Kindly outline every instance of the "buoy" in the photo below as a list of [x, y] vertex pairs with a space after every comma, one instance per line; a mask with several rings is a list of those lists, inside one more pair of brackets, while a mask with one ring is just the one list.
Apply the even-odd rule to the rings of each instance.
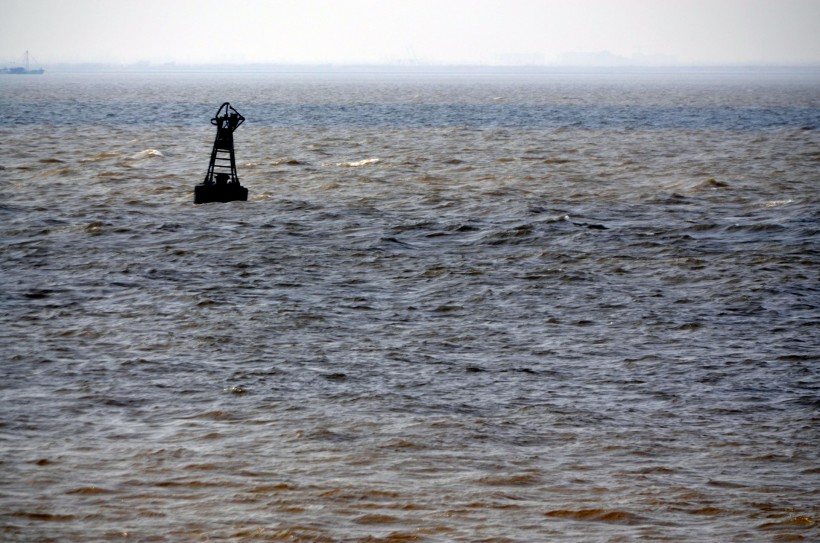
[[246, 120], [226, 101], [219, 109], [215, 117], [210, 122], [218, 128], [211, 155], [208, 169], [204, 181], [194, 187], [194, 204], [217, 202], [246, 201], [248, 196], [248, 190], [240, 185], [236, 167], [233, 140], [233, 132]]

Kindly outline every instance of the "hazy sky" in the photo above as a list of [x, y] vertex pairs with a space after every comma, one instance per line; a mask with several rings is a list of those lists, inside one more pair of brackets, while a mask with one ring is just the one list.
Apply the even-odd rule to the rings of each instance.
[[148, 62], [207, 63], [228, 62], [381, 63], [412, 60], [427, 63], [486, 63], [539, 61], [550, 64], [580, 58], [564, 54], [606, 52], [631, 59], [660, 56], [686, 63], [820, 63], [820, 0], [332, 0], [0, 0], [0, 66], [21, 59], [24, 51], [29, 49], [41, 65], [64, 62]]

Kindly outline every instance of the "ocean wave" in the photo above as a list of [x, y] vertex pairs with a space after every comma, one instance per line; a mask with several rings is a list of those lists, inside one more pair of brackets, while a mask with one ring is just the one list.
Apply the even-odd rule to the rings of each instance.
[[156, 149], [149, 148], [134, 154], [128, 158], [133, 161], [137, 161], [149, 159], [164, 158], [164, 154], [160, 151]]
[[111, 151], [105, 151], [96, 154], [90, 157], [80, 160], [81, 163], [93, 163], [100, 162], [111, 159], [117, 158], [121, 156], [121, 152]]
[[[115, 537], [110, 527], [140, 521], [138, 539], [169, 538], [167, 526], [151, 519], [161, 511], [180, 520], [171, 539], [445, 540], [584, 541], [611, 538], [683, 541], [742, 539], [758, 528], [775, 537], [817, 532], [803, 481], [817, 474], [813, 428], [817, 407], [814, 373], [818, 258], [817, 133], [782, 129], [759, 138], [721, 130], [642, 130], [639, 119], [625, 131], [542, 127], [522, 114], [571, 94], [564, 84], [507, 92], [499, 82], [475, 86], [485, 99], [504, 93], [491, 115], [462, 104], [476, 96], [471, 86], [428, 86], [442, 103], [396, 114], [382, 85], [274, 83], [289, 102], [274, 120], [250, 89], [274, 85], [273, 78], [204, 82], [197, 96], [230, 94], [250, 122], [236, 133], [240, 177], [250, 193], [247, 202], [193, 206], [192, 190], [202, 178], [213, 140], [211, 113], [169, 76], [132, 87], [129, 99], [146, 113], [169, 100], [177, 111], [196, 111], [197, 128], [150, 124], [148, 117], [122, 114], [118, 97], [86, 96], [106, 122], [81, 130], [40, 125], [7, 126], [0, 189], [0, 223], [3, 385], [6, 491], [0, 502], [9, 539], [80, 541]], [[33, 80], [24, 98], [56, 116], [74, 113], [36, 89], [72, 98], [110, 76], [65, 83]], [[329, 120], [320, 106], [295, 130], [286, 118], [319, 92], [333, 111], [352, 88], [362, 103]], [[627, 83], [584, 96], [583, 101], [620, 100]], [[713, 100], [714, 92], [684, 90], [674, 100]], [[424, 127], [429, 121], [473, 128]], [[637, 87], [647, 102], [664, 98]]]
[[332, 163], [322, 163], [323, 166], [350, 167], [359, 167], [372, 165], [380, 163], [382, 161], [378, 158], [371, 158], [355, 161]]

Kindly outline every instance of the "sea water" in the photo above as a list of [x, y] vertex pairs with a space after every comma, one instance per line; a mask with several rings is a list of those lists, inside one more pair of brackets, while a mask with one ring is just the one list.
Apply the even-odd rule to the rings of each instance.
[[[439, 70], [424, 72], [56, 74], [0, 79], [0, 539], [11, 541], [497, 541], [806, 541], [820, 538], [819, 326], [820, 314], [820, 73], [746, 71], [566, 73]], [[194, 206], [192, 188], [204, 178], [215, 132], [209, 120], [226, 100], [248, 119], [234, 134], [240, 181], [251, 193], [248, 201]]]

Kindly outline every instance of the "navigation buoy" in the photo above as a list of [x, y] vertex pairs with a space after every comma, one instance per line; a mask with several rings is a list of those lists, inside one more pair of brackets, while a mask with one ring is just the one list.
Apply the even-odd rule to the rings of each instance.
[[240, 185], [236, 168], [233, 140], [233, 132], [246, 120], [226, 101], [219, 109], [215, 117], [210, 122], [218, 128], [207, 172], [203, 183], [194, 186], [194, 204], [217, 202], [246, 201], [248, 196], [248, 190]]

